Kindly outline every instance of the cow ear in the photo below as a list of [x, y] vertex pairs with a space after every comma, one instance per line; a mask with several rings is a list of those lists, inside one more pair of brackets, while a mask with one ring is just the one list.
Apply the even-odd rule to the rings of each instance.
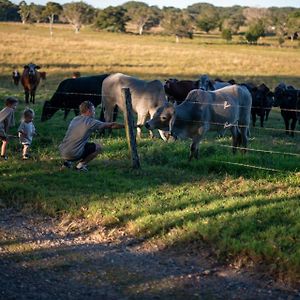
[[34, 68], [39, 69], [40, 69], [40, 65], [39, 67], [38, 65]]

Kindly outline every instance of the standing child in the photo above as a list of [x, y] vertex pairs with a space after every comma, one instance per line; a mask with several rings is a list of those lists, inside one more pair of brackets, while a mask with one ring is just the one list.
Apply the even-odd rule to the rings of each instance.
[[1, 159], [7, 160], [7, 156], [6, 153], [8, 141], [7, 132], [9, 128], [15, 125], [14, 116], [14, 111], [18, 103], [18, 100], [12, 97], [10, 97], [6, 99], [5, 104], [5, 108], [3, 108], [0, 112], [0, 141], [2, 142], [1, 151]]
[[21, 123], [18, 130], [19, 137], [20, 141], [23, 146], [22, 152], [22, 156], [23, 160], [27, 160], [29, 157], [29, 148], [32, 142], [33, 137], [36, 133], [34, 123], [33, 125], [34, 112], [31, 108], [26, 108], [23, 113], [23, 115]]

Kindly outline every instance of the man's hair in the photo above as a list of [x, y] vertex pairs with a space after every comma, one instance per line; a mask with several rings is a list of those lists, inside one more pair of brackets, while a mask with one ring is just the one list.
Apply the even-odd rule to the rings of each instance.
[[85, 101], [81, 103], [79, 107], [81, 115], [83, 113], [85, 113], [88, 111], [91, 111], [94, 106], [92, 102], [89, 101]]
[[33, 116], [35, 115], [33, 109], [27, 108], [23, 111], [23, 119], [24, 119], [29, 116], [35, 117]]
[[5, 105], [8, 106], [12, 105], [19, 102], [18, 101], [16, 98], [12, 97], [8, 97], [5, 101]]

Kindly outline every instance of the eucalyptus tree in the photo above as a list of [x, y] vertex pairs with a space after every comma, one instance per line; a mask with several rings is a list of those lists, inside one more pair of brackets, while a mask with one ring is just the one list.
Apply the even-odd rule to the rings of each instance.
[[95, 10], [92, 6], [81, 1], [82, 2], [73, 2], [63, 5], [63, 18], [64, 18], [74, 27], [75, 31], [75, 33], [79, 33], [79, 32], [81, 28], [84, 24], [90, 24], [93, 22], [95, 15]]
[[42, 5], [37, 5], [33, 3], [32, 2], [29, 6], [30, 12], [30, 18], [31, 20], [36, 22], [39, 23], [45, 18], [43, 15], [43, 11], [45, 7]]
[[159, 24], [160, 15], [160, 11], [158, 7], [154, 6], [148, 6], [146, 3], [142, 2], [134, 1], [130, 1], [123, 4], [122, 7], [126, 9], [127, 13], [126, 14], [130, 19], [131, 22], [136, 26], [139, 33], [141, 36], [143, 33], [144, 29], [150, 29], [150, 28]]
[[30, 15], [30, 8], [27, 4], [26, 1], [21, 1], [19, 4], [19, 8], [18, 12], [21, 18], [23, 24], [27, 23], [29, 21]]
[[175, 7], [164, 7], [162, 13], [163, 13], [163, 17], [161, 23], [161, 25], [164, 29], [166, 33], [170, 34], [175, 35], [176, 39], [176, 42], [179, 42], [179, 38], [185, 37], [192, 38], [193, 36], [193, 32], [192, 19], [191, 17], [186, 11], [174, 8]]
[[55, 18], [55, 17], [59, 17], [62, 12], [62, 7], [59, 3], [53, 2], [48, 2], [45, 7], [42, 13], [43, 16], [49, 20], [50, 27], [49, 25], [50, 33], [50, 35], [53, 36], [53, 25]]
[[127, 13], [127, 10], [121, 6], [112, 7], [114, 6], [110, 6], [108, 7], [99, 11], [96, 18], [95, 17], [94, 28], [97, 29], [104, 30], [112, 32], [126, 32], [126, 24], [129, 20], [129, 18], [126, 13]]

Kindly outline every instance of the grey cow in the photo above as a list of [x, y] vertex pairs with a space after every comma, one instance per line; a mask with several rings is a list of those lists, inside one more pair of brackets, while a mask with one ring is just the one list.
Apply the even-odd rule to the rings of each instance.
[[[121, 89], [124, 88], [129, 88], [131, 93], [133, 111], [137, 114], [137, 136], [141, 138], [141, 129], [140, 127], [144, 125], [147, 119], [153, 117], [157, 109], [167, 103], [166, 97], [163, 85], [159, 80], [146, 81], [120, 73], [116, 73], [109, 76], [103, 81], [102, 88], [102, 102], [104, 109], [105, 122], [111, 122], [113, 117], [113, 110], [116, 105], [124, 112], [125, 108], [125, 104], [122, 98]], [[163, 132], [159, 131], [162, 138], [166, 141], [166, 138]], [[151, 131], [151, 136], [154, 136]]]
[[146, 128], [151, 129], [157, 128], [163, 130], [168, 130], [174, 138], [191, 138], [192, 140], [189, 159], [198, 158], [199, 144], [202, 139], [211, 126], [214, 125], [225, 128], [231, 128], [233, 151], [235, 154], [237, 146], [247, 147], [252, 99], [251, 95], [247, 89], [243, 86], [233, 85], [214, 91], [204, 91], [200, 89], [192, 90], [188, 95], [186, 99], [182, 104], [175, 106], [169, 103], [159, 109], [151, 120], [146, 123]]

